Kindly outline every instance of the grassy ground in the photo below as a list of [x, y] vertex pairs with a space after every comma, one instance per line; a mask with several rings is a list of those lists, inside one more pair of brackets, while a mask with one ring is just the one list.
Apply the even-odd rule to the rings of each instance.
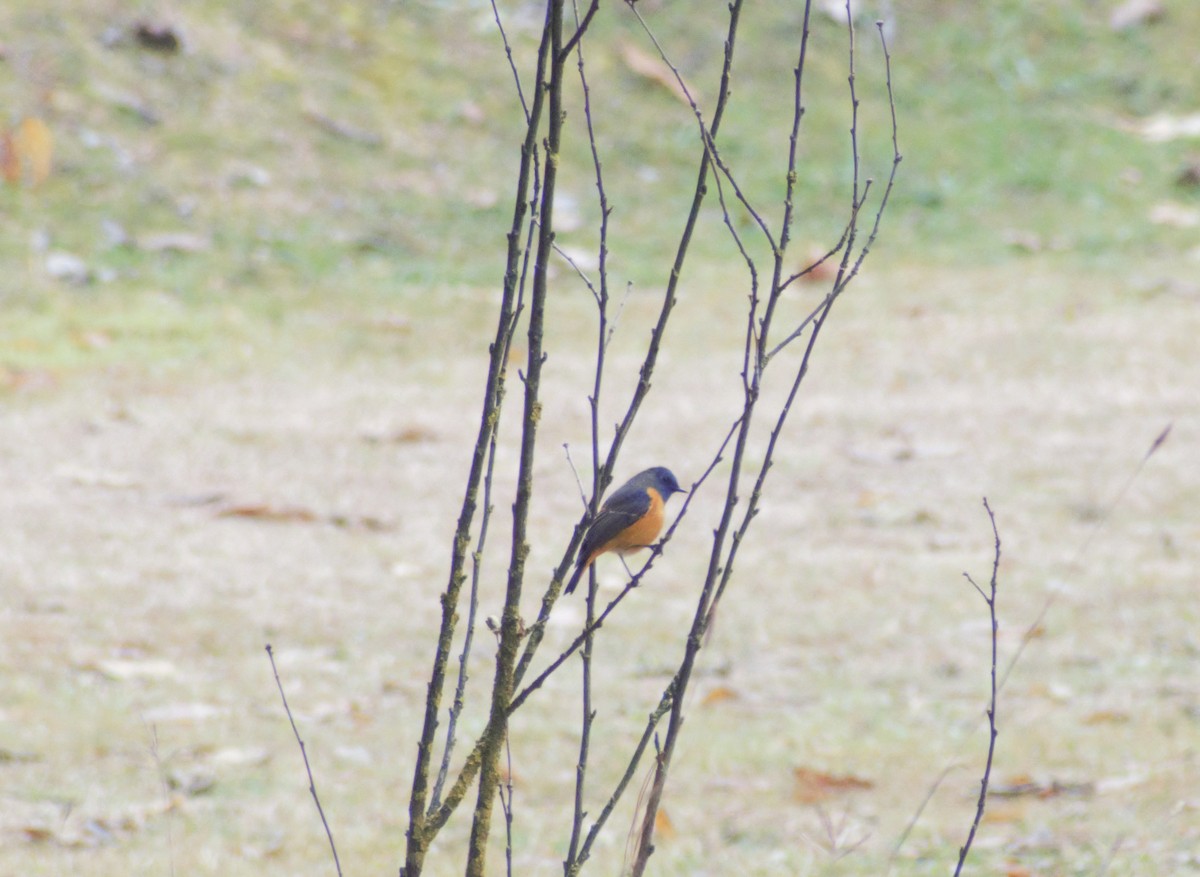
[[[404, 802], [449, 536], [475, 418], [519, 131], [511, 86], [486, 5], [190, 4], [171, 17], [185, 50], [168, 56], [137, 48], [122, 4], [55, 2], [0, 10], [0, 95], [13, 116], [40, 115], [56, 136], [57, 168], [43, 186], [0, 188], [1, 639], [0, 654], [0, 873], [332, 873], [262, 646], [274, 644], [348, 874], [395, 870], [403, 846]], [[912, 4], [901, 5], [894, 43], [903, 173], [875, 255], [832, 322], [705, 660], [668, 798], [655, 869], [666, 874], [879, 874], [930, 787], [951, 768], [890, 867], [895, 874], [947, 874], [970, 821], [986, 739], [987, 613], [960, 573], [986, 578], [992, 555], [981, 495], [995, 506], [1005, 547], [1000, 600], [1002, 664], [1051, 595], [1054, 602], [1002, 695], [994, 797], [977, 842], [977, 865], [991, 874], [1169, 874], [1196, 868], [1200, 740], [1197, 614], [1198, 273], [1196, 227], [1152, 221], [1164, 203], [1185, 217], [1200, 207], [1195, 189], [1177, 183], [1196, 141], [1149, 142], [1127, 129], [1149, 115], [1196, 112], [1198, 6], [1168, 2], [1166, 20], [1117, 34], [1094, 3]], [[614, 217], [614, 284], [634, 283], [613, 348], [608, 423], [629, 391], [695, 162], [691, 122], [684, 106], [628, 69], [617, 47], [641, 38], [617, 6], [602, 12], [589, 68], [598, 118], [622, 118], [602, 143]], [[627, 470], [663, 461], [688, 481], [699, 472], [737, 409], [736, 320], [744, 295], [737, 257], [709, 212], [650, 405], [626, 452]], [[703, 495], [652, 579], [601, 636], [597, 796], [668, 677], [698, 575], [717, 509]], [[589, 298], [558, 268], [531, 570], [555, 564], [577, 501], [559, 445], [585, 445]], [[551, 685], [513, 729], [520, 874], [558, 870], [572, 774], [577, 683], [572, 672]], [[780, 122], [762, 111], [786, 91], [795, 11], [777, 8], [747, 17], [726, 152], [756, 199], [775, 192]], [[845, 183], [844, 34], [823, 17], [815, 21], [798, 249], [822, 245], [841, 222]], [[701, 96], [711, 99], [722, 30], [698, 15], [643, 10]], [[568, 155], [561, 243], [575, 253], [594, 250], [592, 182], [579, 147]], [[891, 156], [881, 115], [880, 54], [860, 29], [866, 171], [878, 177]], [[870, 788], [815, 798], [796, 770], [862, 779]], [[632, 800], [597, 851], [597, 871], [618, 871]], [[451, 874], [468, 826], [452, 821], [430, 865]], [[518, 51], [536, 38], [537, 16], [522, 6], [505, 19]], [[61, 251], [83, 260], [84, 283], [49, 276], [46, 258]], [[1175, 430], [1108, 515], [1124, 483], [1166, 422]], [[553, 643], [570, 641], [581, 609], [566, 601], [555, 610]], [[800, 314], [820, 293], [808, 287], [785, 305]], [[516, 435], [507, 425], [501, 462], [512, 464]], [[503, 502], [492, 544], [505, 544]]]

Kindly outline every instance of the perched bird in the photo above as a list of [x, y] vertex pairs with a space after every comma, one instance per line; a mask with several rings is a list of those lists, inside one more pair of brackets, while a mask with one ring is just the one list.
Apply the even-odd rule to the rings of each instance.
[[574, 572], [564, 590], [568, 594], [574, 590], [584, 572], [602, 553], [616, 552], [621, 556], [650, 546], [658, 536], [663, 526], [665, 501], [674, 493], [684, 492], [672, 472], [664, 467], [655, 467], [639, 473], [612, 494], [604, 503], [585, 533], [579, 552]]

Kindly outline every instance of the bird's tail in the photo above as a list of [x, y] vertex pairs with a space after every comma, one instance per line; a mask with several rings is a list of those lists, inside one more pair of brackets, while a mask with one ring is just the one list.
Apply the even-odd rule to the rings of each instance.
[[574, 591], [580, 579], [587, 568], [587, 564], [582, 563], [578, 563], [571, 577], [563, 591], [564, 594], [569, 594]]

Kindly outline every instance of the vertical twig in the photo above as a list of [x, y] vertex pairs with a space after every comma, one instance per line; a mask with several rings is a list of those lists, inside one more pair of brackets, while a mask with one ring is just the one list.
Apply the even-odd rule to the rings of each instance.
[[[448, 584], [442, 596], [442, 616], [426, 698], [426, 704], [409, 801], [409, 824], [402, 877], [419, 877], [431, 841], [466, 792], [470, 780], [481, 769], [480, 745], [472, 751], [446, 799], [438, 806], [427, 806], [433, 749], [449, 657], [458, 616], [457, 608], [465, 576], [464, 569], [479, 488], [487, 457], [499, 421], [508, 353], [519, 310], [529, 247], [522, 244], [521, 232], [529, 205], [537, 200], [527, 201], [531, 187], [538, 191], [537, 139], [546, 98], [542, 83], [551, 50], [549, 18], [537, 54], [535, 80], [537, 84], [528, 107], [517, 83], [527, 122], [525, 139], [522, 143], [511, 225], [507, 237], [506, 264], [495, 338], [492, 344], [481, 415], [462, 507], [454, 535]], [[506, 52], [512, 57], [505, 37]]]
[[996, 710], [997, 706], [997, 653], [998, 627], [996, 613], [996, 603], [998, 572], [1001, 554], [1001, 543], [994, 514], [985, 496], [982, 502], [989, 517], [994, 537], [994, 558], [988, 593], [984, 591], [966, 571], [962, 574], [976, 589], [988, 605], [991, 623], [990, 697], [987, 712], [989, 731], [989, 742], [986, 761], [981, 781], [976, 813], [965, 843], [961, 849], [954, 875], [958, 877], [962, 870], [984, 813], [997, 736]]
[[472, 821], [466, 870], [467, 877], [484, 877], [486, 854], [494, 802], [499, 782], [499, 750], [507, 734], [507, 718], [515, 684], [515, 669], [524, 632], [519, 612], [528, 546], [526, 539], [529, 508], [533, 492], [533, 473], [537, 433], [541, 416], [540, 383], [545, 356], [543, 350], [549, 260], [553, 251], [553, 205], [559, 168], [563, 112], [563, 0], [549, 0], [545, 31], [548, 38], [549, 78], [538, 82], [547, 95], [546, 161], [542, 173], [541, 209], [535, 255], [527, 337], [528, 348], [524, 388], [524, 402], [516, 495], [513, 507], [512, 543], [493, 682], [489, 722], [482, 736], [477, 798]]
[[491, 495], [496, 449], [496, 434], [494, 430], [489, 443], [486, 471], [483, 484], [483, 510], [478, 538], [472, 557], [472, 567], [470, 591], [468, 599], [468, 612], [463, 644], [458, 660], [459, 665], [452, 704], [448, 714], [446, 734], [442, 757], [434, 787], [430, 797], [430, 812], [440, 806], [442, 793], [447, 777], [454, 749], [457, 724], [464, 707], [465, 691], [468, 678], [468, 665], [473, 643], [479, 600], [479, 585], [488, 527], [492, 510]]
[[[611, 211], [604, 185], [603, 170], [594, 128], [590, 90], [586, 74], [582, 42], [573, 38], [566, 48], [574, 45], [584, 106], [584, 117], [592, 159], [600, 211], [598, 250], [599, 289], [594, 291], [598, 314], [596, 356], [593, 390], [589, 398], [591, 421], [591, 445], [593, 469], [592, 498], [589, 508], [589, 517], [594, 516], [601, 496], [599, 436], [599, 409], [609, 332], [607, 311], [609, 299], [607, 262], [608, 252], [608, 224]], [[594, 570], [590, 570], [586, 600], [586, 636], [581, 653], [581, 726], [569, 844], [563, 872], [570, 875], [577, 856], [585, 817], [584, 800], [592, 727], [595, 716], [591, 699], [592, 661], [596, 594], [596, 581]], [[578, 6], [573, 0], [578, 36], [598, 9], [598, 0], [593, 0], [582, 22], [579, 18]]]
[[513, 877], [513, 833], [514, 803], [513, 774], [511, 748], [510, 741], [506, 735], [505, 747], [507, 774], [503, 783], [498, 787], [499, 797], [505, 821], [505, 849], [506, 871], [507, 877]]
[[[1094, 524], [1068, 561], [1069, 566], [1074, 565], [1093, 540], [1098, 530], [1105, 525], [1149, 460], [1166, 441], [1173, 425], [1168, 424], [1155, 438], [1147, 451], [1107, 505], [1102, 516]], [[1054, 602], [1055, 595], [1051, 594], [1043, 604], [1032, 624], [1027, 627], [1015, 652], [997, 681], [997, 695], [1003, 692], [1007, 679], [1027, 645], [1032, 641], [1039, 626]], [[954, 765], [944, 770], [941, 776], [936, 780], [894, 847], [889, 862], [893, 861], [917, 822], [929, 799]]]
[[272, 670], [281, 698], [284, 708], [300, 750], [309, 782], [309, 789], [317, 809], [329, 843], [337, 874], [341, 877], [342, 873], [334, 839], [319, 798], [310, 764], [307, 756], [305, 744], [300, 735], [286, 698], [280, 677], [277, 670], [271, 645], [267, 644], [265, 648], [268, 655]]

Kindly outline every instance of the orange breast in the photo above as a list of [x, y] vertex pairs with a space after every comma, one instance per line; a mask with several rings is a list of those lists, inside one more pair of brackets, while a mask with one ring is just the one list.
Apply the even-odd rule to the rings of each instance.
[[650, 501], [650, 507], [646, 514], [593, 552], [592, 559], [600, 554], [613, 551], [623, 555], [652, 545], [661, 531], [664, 523], [664, 500], [659, 492], [651, 488], [647, 490]]

